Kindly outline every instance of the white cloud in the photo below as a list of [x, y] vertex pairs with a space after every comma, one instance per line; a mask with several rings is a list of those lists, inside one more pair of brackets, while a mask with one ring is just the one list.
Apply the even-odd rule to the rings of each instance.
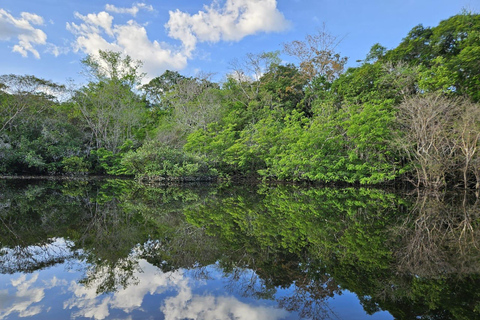
[[136, 309], [140, 308], [146, 295], [148, 294], [153, 295], [162, 293], [166, 291], [171, 287], [175, 287], [187, 281], [183, 276], [183, 272], [179, 270], [168, 273], [159, 272], [158, 268], [150, 264], [144, 260], [140, 260], [139, 265], [141, 272], [136, 273], [135, 275], [137, 282], [135, 286], [130, 286], [116, 292], [112, 300], [111, 305], [114, 308], [122, 309], [124, 312], [129, 313]]
[[12, 288], [16, 289], [15, 294], [10, 295], [7, 290], [0, 291], [0, 319], [4, 319], [13, 314], [18, 314], [18, 317], [30, 317], [39, 314], [42, 310], [40, 305], [33, 305], [42, 301], [45, 295], [43, 288], [33, 286], [36, 281], [37, 281], [39, 274], [35, 273], [28, 279], [25, 274], [21, 275], [19, 278], [11, 280]]
[[44, 23], [43, 19], [42, 17], [35, 14], [30, 13], [26, 12], [22, 12], [21, 15], [22, 19], [25, 21], [31, 22], [32, 24], [39, 25], [43, 25]]
[[67, 23], [67, 29], [74, 34], [76, 38], [73, 45], [75, 51], [93, 55], [97, 54], [99, 50], [111, 50], [126, 54], [137, 60], [141, 60], [145, 64], [141, 71], [146, 73], [149, 78], [159, 75], [168, 69], [173, 70], [180, 70], [186, 67], [188, 60], [192, 58], [198, 42], [240, 41], [244, 37], [262, 32], [278, 32], [286, 29], [290, 24], [278, 9], [276, 0], [227, 0], [222, 7], [217, 0], [213, 0], [212, 4], [204, 7], [204, 11], [200, 11], [193, 15], [178, 10], [170, 12], [169, 21], [165, 24], [170, 38], [182, 41], [178, 47], [156, 40], [150, 40], [144, 25], [132, 20], [124, 24], [115, 24], [113, 14], [129, 14], [135, 17], [140, 10], [153, 11], [153, 7], [144, 3], [136, 3], [130, 8], [121, 8], [111, 4], [105, 5], [105, 11], [83, 15], [75, 12], [75, 16], [81, 23]]
[[177, 296], [167, 298], [161, 308], [166, 320], [196, 319], [200, 320], [217, 319], [261, 320], [272, 320], [283, 319], [289, 314], [285, 310], [264, 306], [254, 306], [240, 301], [236, 298], [232, 296], [216, 296], [204, 294], [200, 295], [192, 293], [192, 287], [185, 284], [177, 287], [178, 292]]
[[74, 23], [67, 23], [67, 30], [77, 34], [79, 33], [84, 34], [88, 34], [93, 33], [98, 34], [104, 32], [108, 35], [113, 37], [112, 24], [113, 20], [113, 16], [104, 11], [97, 14], [92, 13], [85, 16], [77, 12], [74, 13], [74, 16], [78, 19], [82, 20], [84, 22], [78, 26]]
[[[213, 267], [209, 267], [204, 271], [208, 273], [208, 280], [199, 281], [188, 272], [182, 269], [164, 273], [155, 266], [142, 259], [137, 260], [133, 255], [128, 258], [134, 262], [131, 276], [127, 283], [118, 283], [113, 292], [106, 294], [98, 294], [99, 289], [109, 278], [112, 271], [116, 276], [126, 271], [119, 267], [111, 271], [108, 267], [86, 270], [87, 274], [93, 275], [87, 286], [75, 280], [68, 281], [64, 277], [68, 276], [68, 269], [47, 278], [51, 271], [42, 274], [42, 271], [29, 275], [23, 275], [12, 277], [0, 292], [0, 319], [29, 317], [30, 316], [45, 317], [53, 306], [48, 304], [50, 299], [43, 300], [54, 295], [59, 295], [54, 299], [57, 303], [63, 300], [63, 309], [70, 314], [70, 319], [83, 318], [90, 318], [98, 320], [110, 318], [120, 310], [124, 311], [126, 319], [131, 319], [130, 314], [135, 311], [143, 314], [147, 318], [149, 312], [156, 310], [163, 313], [165, 320], [193, 319], [204, 320], [210, 319], [269, 320], [283, 319], [288, 315], [287, 311], [270, 306], [266, 306], [253, 302], [249, 304], [241, 301], [234, 296], [222, 295], [217, 296], [211, 293], [217, 291], [215, 286], [220, 285], [223, 273]], [[47, 251], [58, 251], [58, 247], [48, 245]], [[57, 239], [55, 243], [68, 245], [63, 239]], [[154, 299], [145, 300], [155, 295]], [[81, 275], [80, 271], [75, 277]]]
[[87, 287], [72, 280], [68, 290], [73, 293], [72, 298], [64, 302], [64, 309], [79, 309], [72, 314], [72, 318], [83, 317], [89, 317], [98, 320], [102, 320], [109, 316], [111, 309], [120, 309], [127, 313], [137, 310], [141, 310], [142, 303], [146, 295], [158, 294], [177, 287], [187, 285], [188, 280], [184, 278], [182, 271], [178, 270], [170, 273], [163, 273], [158, 271], [158, 268], [150, 264], [144, 260], [139, 260], [139, 264], [134, 270], [132, 279], [135, 279], [135, 284], [124, 288], [119, 287], [116, 292], [108, 296], [98, 295], [97, 289], [105, 279], [106, 274], [97, 273], [98, 278]]
[[68, 47], [57, 46], [53, 44], [49, 43], [48, 42], [45, 52], [47, 52], [54, 55], [56, 57], [57, 57], [62, 54], [67, 54], [70, 50], [70, 48]]
[[53, 276], [53, 278], [49, 280], [43, 280], [44, 288], [47, 289], [51, 289], [55, 287], [60, 287], [58, 286], [66, 287], [68, 284], [67, 280], [63, 279], [60, 279], [55, 276]]
[[256, 34], [262, 32], [277, 32], [282, 31], [288, 28], [290, 24], [278, 9], [276, 0], [227, 0], [222, 8], [216, 0], [209, 6], [204, 6], [204, 11], [200, 11], [193, 15], [178, 10], [169, 12], [170, 18], [165, 27], [169, 30], [169, 36], [182, 41], [186, 48], [187, 52], [191, 52], [195, 47], [197, 41], [215, 43], [221, 41], [238, 41], [249, 35]]
[[134, 285], [123, 288], [119, 287], [113, 294], [106, 296], [97, 294], [97, 288], [104, 280], [101, 274], [97, 274], [98, 278], [87, 287], [72, 280], [68, 290], [73, 293], [72, 298], [64, 302], [64, 308], [75, 310], [72, 314], [71, 318], [87, 317], [99, 320], [105, 319], [115, 310], [121, 309], [128, 314], [136, 310], [142, 311], [143, 302], [148, 295], [161, 294], [174, 295], [165, 299], [163, 303], [159, 303], [159, 308], [166, 320], [193, 319], [204, 320], [211, 319], [274, 320], [286, 318], [288, 311], [260, 305], [256, 306], [245, 303], [232, 296], [215, 296], [207, 293], [199, 294], [193, 293], [193, 288], [198, 289], [198, 284], [194, 281], [180, 269], [172, 272], [163, 273], [156, 267], [141, 258], [131, 277], [136, 280]]
[[47, 36], [43, 30], [33, 27], [36, 25], [43, 25], [44, 21], [42, 17], [32, 13], [24, 12], [21, 13], [19, 18], [16, 18], [3, 9], [0, 9], [0, 41], [9, 41], [13, 38], [17, 39], [18, 43], [14, 45], [12, 51], [20, 53], [23, 57], [27, 57], [29, 52], [38, 59], [40, 56], [38, 52], [35, 48], [36, 45], [45, 45], [46, 43]]
[[130, 14], [135, 17], [140, 10], [142, 9], [148, 11], [153, 11], [153, 7], [144, 3], [136, 3], [130, 8], [121, 8], [117, 7], [114, 5], [110, 4], [106, 4], [105, 6], [105, 10], [109, 12], [123, 14]]
[[148, 72], [150, 77], [159, 75], [168, 69], [179, 70], [184, 68], [187, 64], [188, 55], [182, 50], [175, 49], [165, 43], [162, 43], [155, 40], [151, 41], [148, 37], [146, 29], [135, 21], [131, 20], [124, 24], [113, 24], [114, 17], [105, 11], [95, 14], [89, 14], [85, 16], [75, 12], [75, 17], [83, 21], [79, 24], [73, 23], [67, 23], [67, 29], [75, 35], [76, 39], [73, 45], [75, 52], [81, 51], [87, 54], [96, 55], [99, 50], [109, 50], [124, 53], [136, 60], [140, 60], [144, 63], [142, 72]]

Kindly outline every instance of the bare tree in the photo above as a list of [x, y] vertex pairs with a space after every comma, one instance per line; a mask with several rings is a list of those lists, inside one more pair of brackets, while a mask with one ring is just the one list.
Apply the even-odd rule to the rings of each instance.
[[424, 94], [405, 99], [398, 107], [397, 119], [399, 127], [398, 135], [395, 141], [399, 148], [403, 150], [407, 157], [413, 165], [416, 175], [414, 182], [417, 187], [422, 186], [433, 189], [438, 189], [446, 186], [446, 174], [452, 171], [456, 149], [455, 139], [452, 136], [453, 121], [457, 115], [458, 107], [456, 101], [445, 97], [439, 94]]
[[279, 52], [263, 52], [258, 54], [248, 53], [243, 60], [234, 59], [230, 64], [231, 73], [229, 74], [229, 78], [233, 80], [238, 84], [240, 89], [243, 94], [243, 99], [239, 99], [239, 97], [233, 97], [231, 98], [237, 101], [242, 101], [246, 106], [249, 102], [258, 98], [260, 92], [262, 76], [267, 72], [272, 65], [281, 63], [279, 56]]
[[476, 189], [480, 189], [480, 171], [479, 166], [480, 158], [478, 153], [480, 134], [480, 105], [464, 100], [459, 102], [460, 115], [454, 126], [455, 137], [456, 137], [458, 147], [461, 152], [463, 163], [461, 170], [463, 174], [464, 186], [467, 190], [470, 181], [469, 181], [468, 173], [473, 173], [476, 178]]
[[398, 271], [427, 277], [436, 276], [440, 274], [449, 273], [463, 274], [468, 273], [478, 273], [479, 269], [478, 262], [479, 230], [474, 226], [480, 214], [478, 199], [473, 203], [468, 202], [466, 191], [463, 199], [454, 199], [453, 204], [445, 200], [444, 193], [418, 193], [415, 203], [403, 224], [394, 230], [401, 240], [401, 245], [395, 254], [398, 260]]
[[300, 62], [300, 68], [309, 81], [313, 80], [315, 77], [322, 76], [328, 81], [332, 81], [342, 73], [347, 59], [346, 57], [341, 57], [339, 53], [335, 52], [342, 39], [339, 39], [328, 32], [324, 23], [323, 28], [318, 30], [316, 34], [307, 35], [303, 41], [297, 40], [284, 44], [283, 48], [286, 53], [297, 58]]

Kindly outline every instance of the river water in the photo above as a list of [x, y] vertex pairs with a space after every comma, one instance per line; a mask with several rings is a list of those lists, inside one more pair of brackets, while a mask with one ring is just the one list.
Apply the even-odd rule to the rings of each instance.
[[480, 206], [474, 194], [396, 192], [370, 188], [321, 188], [293, 186], [208, 184], [156, 186], [141, 185], [129, 180], [70, 181], [2, 180], [0, 187], [0, 319], [350, 319], [480, 319], [480, 236], [479, 232]]

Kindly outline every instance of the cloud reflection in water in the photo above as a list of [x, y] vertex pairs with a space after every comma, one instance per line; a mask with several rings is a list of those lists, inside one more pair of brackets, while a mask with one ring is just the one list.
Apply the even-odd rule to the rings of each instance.
[[[99, 294], [99, 288], [108, 276], [108, 270], [95, 269], [95, 278], [86, 284], [79, 280], [84, 274], [80, 271], [71, 271], [86, 269], [88, 274], [88, 266], [81, 262], [78, 268], [56, 267], [55, 275], [47, 268], [31, 274], [23, 274], [1, 275], [8, 280], [0, 288], [0, 320], [18, 317], [27, 318], [33, 316], [47, 315], [57, 303], [72, 319], [85, 317], [99, 320], [113, 318], [130, 319], [155, 314], [163, 313], [163, 317], [168, 320], [191, 318], [198, 319], [266, 319], [270, 320], [283, 319], [288, 316], [288, 312], [274, 307], [275, 301], [241, 300], [234, 296], [218, 291], [214, 288], [222, 277], [222, 272], [215, 272], [215, 266], [206, 267], [209, 278], [197, 279], [192, 272], [181, 269], [170, 272], [163, 272], [145, 260], [139, 258], [135, 265], [132, 276], [135, 282], [124, 287], [117, 287], [115, 292]], [[145, 299], [154, 295], [158, 296], [154, 299]], [[50, 299], [43, 299], [48, 295]]]

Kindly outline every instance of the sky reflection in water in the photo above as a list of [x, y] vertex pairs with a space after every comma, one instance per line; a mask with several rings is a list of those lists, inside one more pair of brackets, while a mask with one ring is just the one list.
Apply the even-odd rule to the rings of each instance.
[[125, 180], [20, 183], [0, 181], [0, 230], [0, 319], [315, 319], [476, 319], [480, 314], [480, 240], [480, 199], [461, 195], [460, 199], [419, 194], [407, 196], [376, 189], [303, 188], [295, 186], [202, 186], [152, 187]]
[[[300, 317], [297, 313], [278, 308], [278, 301], [242, 297], [239, 286], [246, 282], [251, 286], [259, 285], [259, 280], [253, 271], [245, 270], [234, 280], [224, 273], [215, 265], [190, 270], [180, 269], [170, 272], [164, 272], [143, 259], [135, 259], [133, 253], [130, 258], [134, 260], [134, 271], [127, 284], [110, 293], [98, 294], [98, 290], [107, 276], [107, 272], [103, 275], [97, 270], [96, 280], [85, 285], [79, 280], [91, 271], [87, 263], [74, 259], [75, 254], [69, 250], [70, 243], [60, 238], [41, 248], [32, 246], [29, 251], [37, 254], [29, 258], [36, 261], [50, 258], [56, 254], [61, 255], [68, 260], [54, 266], [28, 274], [0, 274], [0, 319], [31, 318], [37, 319], [60, 318], [82, 319], [87, 318], [98, 319], [164, 319], [168, 320], [187, 319], [232, 319], [259, 320], [296, 319]], [[325, 306], [325, 317], [335, 319], [347, 319], [366, 315], [355, 296], [347, 291], [333, 299], [330, 307]], [[275, 295], [276, 300], [288, 294], [292, 289], [279, 289]], [[373, 318], [390, 319], [383, 313]], [[4, 250], [4, 258], [12, 254], [11, 250]]]

